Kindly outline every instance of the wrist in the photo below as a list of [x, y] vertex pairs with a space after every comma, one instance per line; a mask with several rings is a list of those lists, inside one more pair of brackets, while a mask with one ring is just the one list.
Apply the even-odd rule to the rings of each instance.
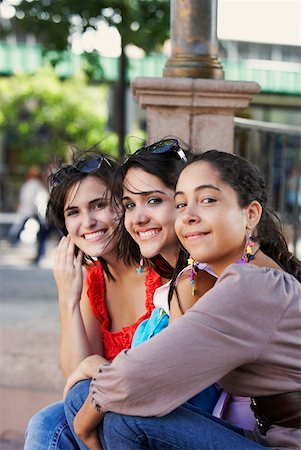
[[59, 296], [58, 299], [59, 305], [61, 312], [61, 313], [70, 315], [71, 314], [77, 313], [80, 309], [80, 298], [67, 296]]

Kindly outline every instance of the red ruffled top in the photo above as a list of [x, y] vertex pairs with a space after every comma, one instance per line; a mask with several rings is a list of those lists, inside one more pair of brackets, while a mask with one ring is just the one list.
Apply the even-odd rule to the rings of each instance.
[[155, 271], [153, 268], [147, 269], [145, 281], [146, 291], [146, 295], [145, 304], [146, 310], [145, 314], [138, 319], [134, 324], [124, 327], [119, 331], [115, 332], [110, 332], [110, 320], [107, 309], [105, 295], [105, 280], [102, 265], [97, 263], [95, 266], [88, 268], [86, 272], [87, 288], [87, 292], [91, 307], [94, 314], [101, 323], [101, 328], [103, 344], [104, 356], [106, 359], [110, 360], [114, 359], [117, 354], [124, 349], [130, 348], [134, 333], [137, 327], [141, 322], [149, 317], [154, 307], [153, 300], [153, 296], [156, 289], [161, 286], [161, 278]]

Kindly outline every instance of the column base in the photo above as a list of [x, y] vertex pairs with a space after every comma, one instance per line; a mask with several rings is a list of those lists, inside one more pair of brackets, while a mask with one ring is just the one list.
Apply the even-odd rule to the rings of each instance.
[[179, 55], [170, 57], [167, 61], [163, 70], [163, 77], [177, 77], [196, 78], [213, 79], [220, 80], [224, 79], [224, 72], [223, 67], [219, 59], [215, 56], [209, 54], [200, 56], [194, 55]]

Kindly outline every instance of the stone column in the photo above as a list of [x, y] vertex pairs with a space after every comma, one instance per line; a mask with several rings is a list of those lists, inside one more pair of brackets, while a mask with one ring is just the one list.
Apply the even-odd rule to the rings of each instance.
[[222, 65], [218, 58], [217, 21], [217, 0], [171, 0], [171, 56], [166, 63], [163, 73], [164, 76], [171, 77], [179, 77], [200, 78], [223, 79], [224, 73]]

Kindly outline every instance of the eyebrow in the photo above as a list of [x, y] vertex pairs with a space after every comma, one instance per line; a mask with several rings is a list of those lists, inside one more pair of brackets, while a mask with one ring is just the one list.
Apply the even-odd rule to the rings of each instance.
[[[201, 185], [196, 187], [194, 190], [194, 191], [198, 192], [203, 190], [206, 189], [212, 189], [216, 190], [220, 192], [221, 190], [217, 187], [213, 185], [209, 184], [204, 184], [206, 185]], [[178, 195], [182, 195], [186, 194], [182, 191], [178, 191], [176, 192], [175, 193], [174, 198]]]
[[[141, 195], [146, 196], [158, 193], [164, 195], [166, 195], [166, 193], [162, 191], [158, 190], [144, 191], [134, 192], [129, 190], [129, 189], [125, 189], [129, 192], [134, 195]], [[121, 201], [128, 200], [131, 198], [128, 196], [123, 196], [121, 200]]]

